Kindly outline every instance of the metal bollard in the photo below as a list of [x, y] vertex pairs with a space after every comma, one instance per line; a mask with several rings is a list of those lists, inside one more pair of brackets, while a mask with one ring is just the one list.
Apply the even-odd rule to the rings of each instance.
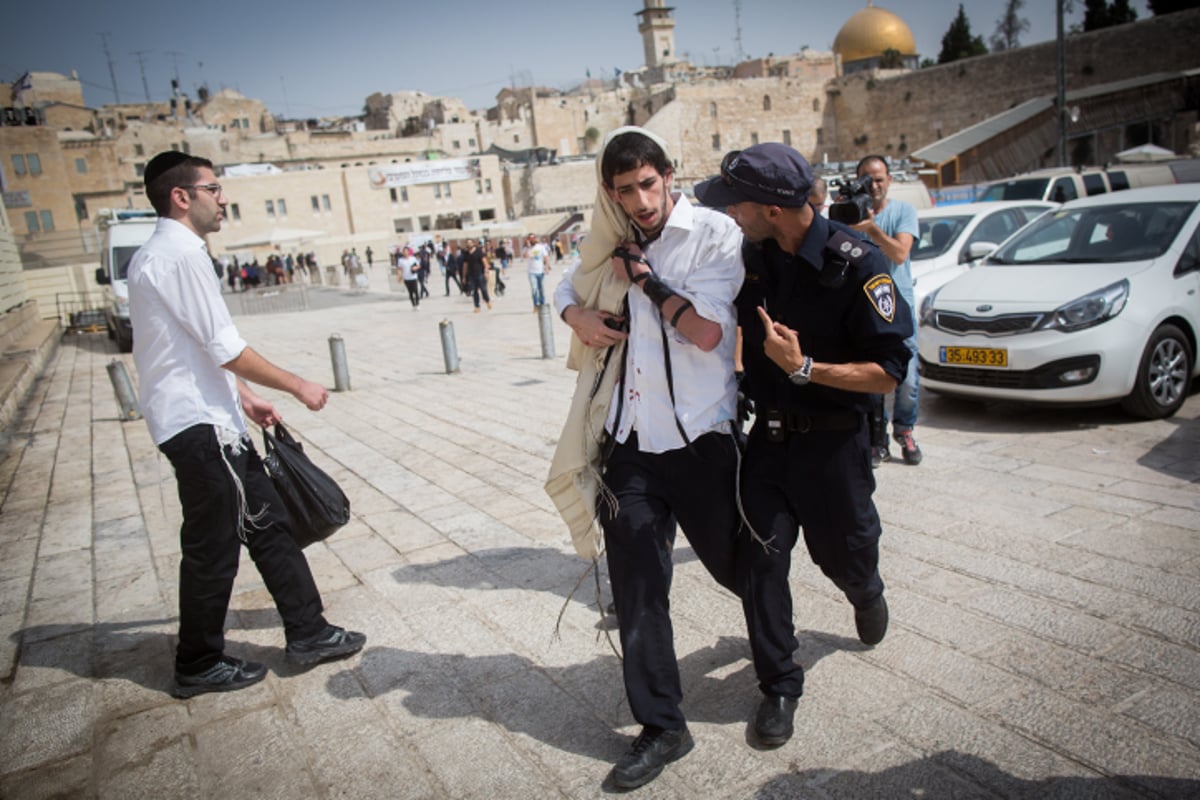
[[550, 312], [550, 303], [543, 303], [538, 310], [538, 316], [542, 353], [542, 359], [551, 359], [555, 357], [555, 351], [553, 331], [553, 319]]
[[458, 372], [459, 368], [453, 324], [447, 318], [439, 322], [439, 327], [446, 373], [450, 374]]
[[329, 337], [329, 344], [334, 376], [334, 391], [350, 391], [350, 382], [343, 338], [338, 334], [334, 334]]
[[131, 420], [141, 419], [141, 415], [135, 393], [123, 362], [114, 358], [106, 367], [117, 398], [121, 414], [124, 419]]

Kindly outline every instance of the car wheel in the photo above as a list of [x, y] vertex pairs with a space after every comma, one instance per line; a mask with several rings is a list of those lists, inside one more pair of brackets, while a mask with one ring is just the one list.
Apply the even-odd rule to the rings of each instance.
[[1123, 408], [1133, 415], [1149, 419], [1156, 419], [1171, 416], [1182, 406], [1189, 388], [1193, 359], [1190, 343], [1181, 330], [1174, 325], [1164, 324], [1157, 329], [1151, 337], [1140, 361], [1133, 391], [1122, 403]]

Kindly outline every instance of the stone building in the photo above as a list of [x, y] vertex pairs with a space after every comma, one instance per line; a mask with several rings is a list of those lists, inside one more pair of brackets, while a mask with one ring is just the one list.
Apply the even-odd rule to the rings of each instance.
[[[828, 96], [825, 136], [834, 158], [852, 159], [870, 151], [900, 158], [1036, 98], [1054, 98], [1056, 91], [1057, 46], [1053, 41], [912, 71], [868, 71], [842, 75], [824, 87]], [[1200, 53], [1192, 44], [1200, 33], [1200, 8], [1152, 17], [1143, 21], [1070, 36], [1067, 40], [1065, 66], [1067, 91], [1078, 92], [1157, 74], [1185, 75], [1200, 66]], [[1151, 141], [1185, 154], [1193, 142], [1198, 105], [1194, 89], [1172, 108], [1151, 107], [1130, 96], [1121, 106], [1100, 118], [1081, 116], [1070, 123], [1069, 136], [1082, 145], [1074, 149], [1070, 164], [1103, 164], [1126, 147]], [[999, 177], [1056, 163], [1052, 145], [1017, 163], [1005, 163], [1013, 171], [987, 177]]]
[[862, 9], [851, 16], [838, 32], [833, 44], [833, 49], [841, 61], [843, 75], [879, 69], [916, 69], [919, 60], [913, 35], [906, 23], [897, 15], [885, 9], [874, 6], [873, 0], [869, 0], [867, 8]]
[[[274, 166], [283, 174], [236, 180], [243, 241], [282, 225], [266, 215], [266, 201], [284, 199], [290, 227], [321, 230], [331, 237], [392, 237], [399, 231], [437, 230], [440, 224], [474, 224], [537, 215], [552, 224], [591, 205], [595, 189], [590, 160], [605, 134], [623, 124], [647, 125], [668, 140], [682, 187], [717, 171], [723, 153], [762, 141], [787, 141], [814, 161], [853, 161], [871, 151], [902, 158], [1054, 91], [1055, 44], [1051, 42], [918, 70], [907, 24], [871, 1], [848, 18], [830, 51], [757, 58], [733, 66], [699, 67], [681, 59], [674, 49], [675, 9], [658, 0], [645, 0], [636, 18], [646, 61], [610, 81], [591, 81], [569, 92], [536, 87], [506, 87], [489, 110], [469, 110], [458, 100], [411, 91], [369, 96], [362, 119], [278, 121], [262, 103], [229, 90], [166, 102], [85, 108], [79, 77], [33, 72], [14, 85], [0, 84], [0, 98], [12, 97], [0, 125], [0, 150], [13, 235], [28, 266], [79, 263], [95, 257], [95, 211], [105, 207], [144, 207], [141, 174], [153, 153], [170, 148], [205, 156], [222, 168], [245, 164]], [[1200, 30], [1200, 8], [1068, 38], [1066, 78], [1071, 92], [1086, 92], [1164, 71], [1185, 77], [1152, 94], [1124, 91], [1117, 100], [1080, 102], [1084, 113], [1071, 123], [1072, 160], [1102, 163], [1117, 149], [1150, 141], [1184, 153], [1195, 137], [1197, 94], [1191, 73], [1200, 57], [1192, 44]], [[433, 159], [478, 159], [491, 186], [478, 197], [453, 185], [449, 197], [414, 188], [407, 201], [351, 191], [357, 176], [373, 168], [419, 164]], [[1019, 171], [1049, 164], [1053, 154], [1043, 147], [987, 156], [992, 167]], [[933, 165], [951, 179], [976, 180], [971, 153], [955, 153], [953, 163]], [[296, 226], [314, 196], [323, 211]]]

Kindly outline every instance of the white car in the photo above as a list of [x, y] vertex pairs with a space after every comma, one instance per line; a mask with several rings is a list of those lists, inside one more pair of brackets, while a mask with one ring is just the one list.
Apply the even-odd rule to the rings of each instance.
[[922, 386], [936, 392], [968, 396], [1066, 404], [1121, 402], [1128, 412], [1147, 419], [1170, 416], [1182, 405], [1197, 370], [1195, 355], [1200, 322], [1200, 183], [1134, 189], [1071, 201], [1035, 220], [971, 270], [927, 295], [920, 309], [919, 355]]
[[1057, 203], [1027, 200], [966, 203], [918, 210], [920, 237], [913, 244], [910, 254], [915, 300], [918, 310], [924, 296], [967, 271], [977, 258], [971, 254], [972, 247], [977, 251], [987, 244], [993, 249], [1022, 227], [1048, 209], [1059, 207]]

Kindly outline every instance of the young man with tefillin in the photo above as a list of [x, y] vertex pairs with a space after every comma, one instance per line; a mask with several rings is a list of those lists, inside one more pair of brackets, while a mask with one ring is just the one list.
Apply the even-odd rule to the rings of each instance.
[[[694, 747], [681, 707], [682, 691], [669, 610], [673, 544], [677, 523], [705, 567], [719, 583], [737, 594], [735, 555], [739, 519], [735, 500], [737, 455], [732, 430], [737, 406], [733, 361], [736, 331], [732, 302], [743, 280], [738, 229], [726, 215], [696, 207], [672, 188], [673, 168], [665, 146], [657, 136], [640, 128], [620, 128], [609, 135], [597, 159], [598, 189], [592, 231], [583, 243], [580, 264], [565, 274], [554, 295], [556, 307], [573, 331], [570, 364], [581, 370], [571, 410], [552, 465], [547, 489], [570, 526], [578, 553], [593, 559], [600, 551], [595, 519], [602, 529], [623, 654], [623, 676], [631, 712], [643, 729], [613, 769], [613, 782], [623, 790], [643, 785]], [[605, 459], [600, 454], [602, 440], [609, 451]]]

